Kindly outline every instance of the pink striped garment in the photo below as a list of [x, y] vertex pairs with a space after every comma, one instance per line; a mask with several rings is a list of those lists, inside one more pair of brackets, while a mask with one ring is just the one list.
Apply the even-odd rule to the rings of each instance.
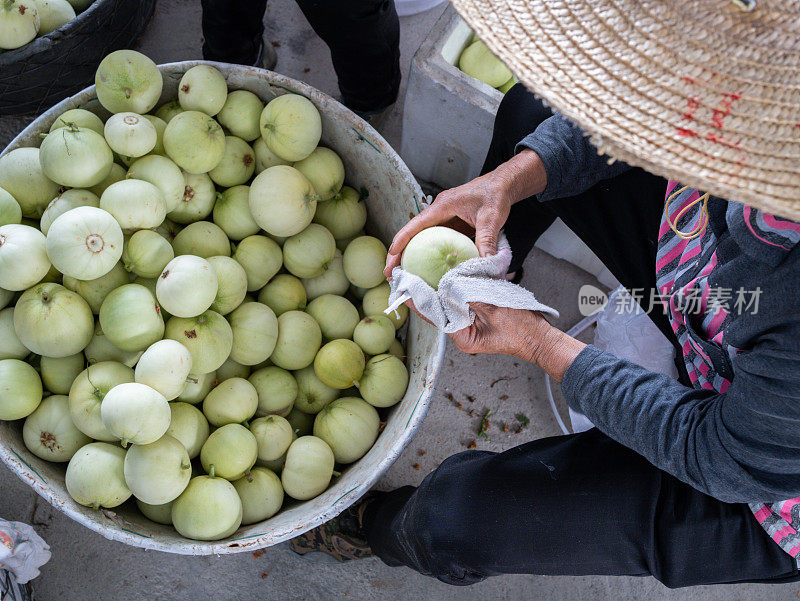
[[[717, 238], [710, 227], [706, 227], [701, 235], [691, 240], [681, 239], [669, 226], [667, 215], [672, 222], [683, 209], [701, 196], [697, 189], [688, 188], [673, 199], [665, 208], [665, 214], [660, 227], [656, 266], [659, 300], [663, 305], [683, 352], [683, 361], [693, 386], [699, 389], [712, 389], [724, 394], [734, 377], [730, 373], [723, 375], [724, 368], [714, 363], [707, 350], [709, 343], [723, 350], [730, 358], [740, 350], [725, 342], [725, 327], [731, 318], [730, 307], [736, 299], [729, 296], [727, 291], [714, 288], [709, 282], [717, 265]], [[777, 544], [800, 562], [800, 497], [773, 503], [751, 503], [750, 507], [756, 519]], [[789, 250], [800, 242], [800, 224], [776, 217], [747, 206], [741, 206], [740, 216], [746, 225], [746, 230], [756, 239], [771, 248]], [[701, 208], [698, 204], [691, 208], [678, 220], [677, 227], [682, 231], [691, 231], [702, 222]], [[666, 193], [666, 199], [679, 187], [678, 182], [670, 181]]]

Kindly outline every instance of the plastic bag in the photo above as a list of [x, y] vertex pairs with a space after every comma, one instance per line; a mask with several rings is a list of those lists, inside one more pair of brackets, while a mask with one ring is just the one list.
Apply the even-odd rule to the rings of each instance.
[[[622, 359], [628, 360], [654, 372], [665, 374], [677, 379], [678, 373], [674, 361], [674, 347], [631, 296], [624, 287], [620, 286], [610, 293], [606, 307], [598, 314], [593, 345]], [[573, 432], [581, 432], [589, 429], [594, 426], [584, 415], [570, 409], [569, 414], [572, 422]]]
[[598, 317], [593, 344], [602, 350], [612, 353], [619, 358], [634, 362], [649, 370], [667, 375], [677, 379], [678, 373], [674, 361], [674, 347], [647, 315], [637, 302], [629, 294], [625, 288], [619, 287], [610, 294], [608, 303]]
[[39, 568], [49, 561], [51, 555], [48, 544], [28, 525], [18, 522], [12, 522], [0, 519], [0, 573], [4, 570], [10, 573], [18, 583], [25, 584], [40, 574]]

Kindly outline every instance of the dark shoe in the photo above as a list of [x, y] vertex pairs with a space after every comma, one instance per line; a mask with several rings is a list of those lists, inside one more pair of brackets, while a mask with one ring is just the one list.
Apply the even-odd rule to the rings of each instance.
[[356, 114], [370, 124], [375, 130], [380, 132], [388, 117], [391, 114], [394, 104], [384, 108], [374, 111], [360, 111], [351, 109]]
[[340, 562], [371, 557], [373, 554], [366, 539], [366, 534], [363, 528], [362, 523], [364, 512], [367, 506], [374, 498], [373, 493], [368, 493], [361, 500], [331, 520], [289, 541], [290, 549], [300, 555], [318, 552], [328, 555]]
[[277, 62], [277, 55], [275, 50], [271, 43], [263, 36], [261, 43], [261, 45], [258, 56], [253, 66], [269, 70], [273, 70]]

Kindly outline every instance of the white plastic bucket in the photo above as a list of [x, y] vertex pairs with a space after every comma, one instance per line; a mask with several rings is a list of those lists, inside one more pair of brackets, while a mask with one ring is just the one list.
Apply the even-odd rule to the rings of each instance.
[[[412, 314], [407, 331], [407, 364], [410, 374], [410, 384], [404, 399], [391, 410], [384, 430], [371, 450], [358, 462], [348, 467], [322, 495], [306, 502], [289, 504], [278, 514], [269, 520], [241, 528], [226, 540], [205, 542], [186, 539], [170, 527], [151, 522], [139, 513], [132, 500], [113, 510], [96, 511], [75, 503], [67, 493], [64, 481], [65, 465], [42, 461], [27, 450], [22, 441], [22, 421], [0, 423], [0, 460], [51, 504], [75, 520], [105, 537], [139, 547], [187, 555], [221, 554], [248, 551], [273, 545], [294, 537], [336, 516], [366, 492], [392, 464], [412, 438], [425, 416], [443, 359], [446, 340], [433, 328]], [[322, 115], [323, 130], [322, 143], [338, 152], [345, 165], [348, 184], [368, 189], [369, 231], [387, 242], [408, 219], [420, 211], [423, 195], [419, 186], [397, 154], [373, 128], [332, 98], [303, 83], [275, 73], [254, 68], [208, 62], [220, 69], [227, 79], [230, 89], [248, 89], [267, 101], [278, 95], [289, 92], [301, 93], [314, 103]], [[79, 107], [89, 109], [104, 117], [109, 115], [98, 103], [93, 86], [56, 105], [34, 121], [13, 140], [4, 152], [19, 147], [40, 145], [40, 133], [47, 132], [53, 121], [67, 109]], [[185, 71], [204, 61], [187, 61], [159, 66], [164, 78], [164, 90], [159, 104], [176, 97], [178, 82]]]

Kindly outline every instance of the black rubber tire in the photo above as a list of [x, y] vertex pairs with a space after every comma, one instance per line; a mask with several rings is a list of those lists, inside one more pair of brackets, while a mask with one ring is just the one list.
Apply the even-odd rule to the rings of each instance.
[[130, 47], [143, 31], [152, 15], [156, 0], [95, 0], [88, 8], [61, 28], [20, 48], [0, 53], [0, 116], [38, 115], [59, 101], [93, 84], [96, 68], [104, 56], [115, 50]]

